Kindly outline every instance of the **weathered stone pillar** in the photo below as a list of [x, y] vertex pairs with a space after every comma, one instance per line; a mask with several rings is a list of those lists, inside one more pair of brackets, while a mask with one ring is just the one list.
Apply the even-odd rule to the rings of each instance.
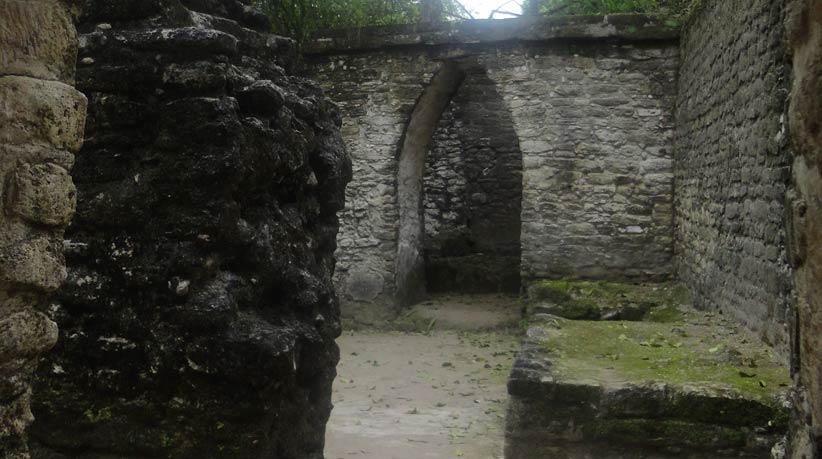
[[426, 156], [432, 137], [442, 114], [464, 78], [464, 71], [455, 63], [446, 63], [423, 93], [415, 107], [406, 130], [399, 161], [397, 182], [398, 192], [399, 224], [398, 244], [396, 268], [396, 296], [398, 304], [404, 307], [415, 303], [425, 296], [425, 264], [423, 256], [424, 226], [424, 218], [422, 208], [422, 192], [423, 174]]
[[78, 25], [80, 47], [76, 85], [89, 99], [85, 141], [72, 174], [77, 187], [77, 213], [65, 237], [68, 276], [48, 313], [60, 326], [60, 340], [37, 372], [32, 411], [37, 419], [29, 430], [32, 457], [208, 459], [322, 459], [325, 427], [331, 408], [331, 386], [340, 352], [334, 341], [341, 331], [337, 298], [332, 283], [337, 217], [352, 170], [341, 140], [339, 110], [314, 83], [292, 75], [298, 59], [296, 42], [269, 34], [268, 17], [250, 7], [250, 0], [86, 0]]
[[7, 459], [28, 457], [24, 431], [33, 419], [30, 408], [32, 374], [40, 355], [52, 347], [57, 339], [57, 326], [41, 312], [47, 305], [48, 295], [59, 287], [66, 275], [62, 250], [63, 231], [74, 213], [76, 196], [69, 172], [75, 153], [81, 146], [85, 121], [86, 98], [72, 87], [77, 47], [77, 37], [68, 8], [59, 0], [0, 0], [0, 457]]
[[791, 260], [795, 268], [796, 290], [796, 314], [793, 340], [794, 361], [797, 367], [794, 377], [797, 388], [794, 404], [796, 410], [791, 437], [790, 457], [800, 459], [822, 458], [822, 0], [790, 0], [788, 4], [787, 20], [788, 42], [793, 62], [793, 84], [789, 108], [789, 123], [792, 146], [795, 152], [791, 204]]

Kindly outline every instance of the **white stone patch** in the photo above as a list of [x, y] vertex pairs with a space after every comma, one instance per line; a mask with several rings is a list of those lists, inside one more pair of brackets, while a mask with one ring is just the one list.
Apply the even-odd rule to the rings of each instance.
[[136, 344], [124, 338], [117, 336], [112, 336], [110, 337], [99, 337], [98, 341], [104, 342], [106, 346], [111, 345], [118, 345], [125, 349], [133, 349], [137, 347]]
[[643, 234], [645, 231], [642, 227], [638, 226], [627, 226], [621, 231], [628, 234]]

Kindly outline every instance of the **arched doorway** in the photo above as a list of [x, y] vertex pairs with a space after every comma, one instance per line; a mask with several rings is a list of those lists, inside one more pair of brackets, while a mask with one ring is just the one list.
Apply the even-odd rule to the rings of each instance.
[[398, 173], [399, 235], [396, 272], [397, 300], [402, 307], [424, 299], [426, 292], [515, 292], [519, 290], [522, 177], [522, 157], [511, 117], [503, 100], [484, 68], [471, 61], [447, 62], [434, 77], [415, 106], [400, 151]]

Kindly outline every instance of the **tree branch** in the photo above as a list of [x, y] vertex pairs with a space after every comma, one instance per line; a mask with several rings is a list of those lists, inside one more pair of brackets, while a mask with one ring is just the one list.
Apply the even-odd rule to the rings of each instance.
[[463, 13], [467, 14], [470, 19], [475, 19], [475, 18], [467, 8], [458, 0], [452, 0], [459, 8]]
[[514, 0], [509, 0], [501, 4], [495, 9], [494, 9], [488, 17], [488, 19], [493, 19], [494, 14], [498, 12], [503, 12], [502, 8], [511, 3], [518, 3]]

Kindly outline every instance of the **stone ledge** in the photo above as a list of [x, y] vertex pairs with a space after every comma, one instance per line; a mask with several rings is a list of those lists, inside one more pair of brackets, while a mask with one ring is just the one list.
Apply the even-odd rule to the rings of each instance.
[[[757, 337], [718, 315], [699, 312], [682, 307], [679, 317], [668, 313], [655, 322], [570, 320], [543, 313], [535, 314], [509, 378], [508, 391], [511, 399], [506, 420], [506, 459], [525, 459], [555, 457], [564, 459], [685, 458], [768, 458], [772, 447], [786, 431], [788, 415], [786, 392], [790, 380], [788, 372], [773, 350], [758, 342]], [[615, 296], [631, 302], [636, 302], [629, 292], [619, 291]], [[580, 282], [580, 288], [597, 292], [589, 285]], [[599, 299], [607, 302], [611, 297], [604, 295]]]
[[409, 46], [463, 45], [515, 41], [544, 41], [566, 39], [615, 39], [633, 41], [658, 40], [675, 40], [679, 38], [680, 26], [679, 21], [642, 15], [611, 15], [605, 16], [528, 17], [493, 20], [470, 20], [448, 23], [381, 26], [320, 32], [302, 46], [304, 54], [326, 54]]

